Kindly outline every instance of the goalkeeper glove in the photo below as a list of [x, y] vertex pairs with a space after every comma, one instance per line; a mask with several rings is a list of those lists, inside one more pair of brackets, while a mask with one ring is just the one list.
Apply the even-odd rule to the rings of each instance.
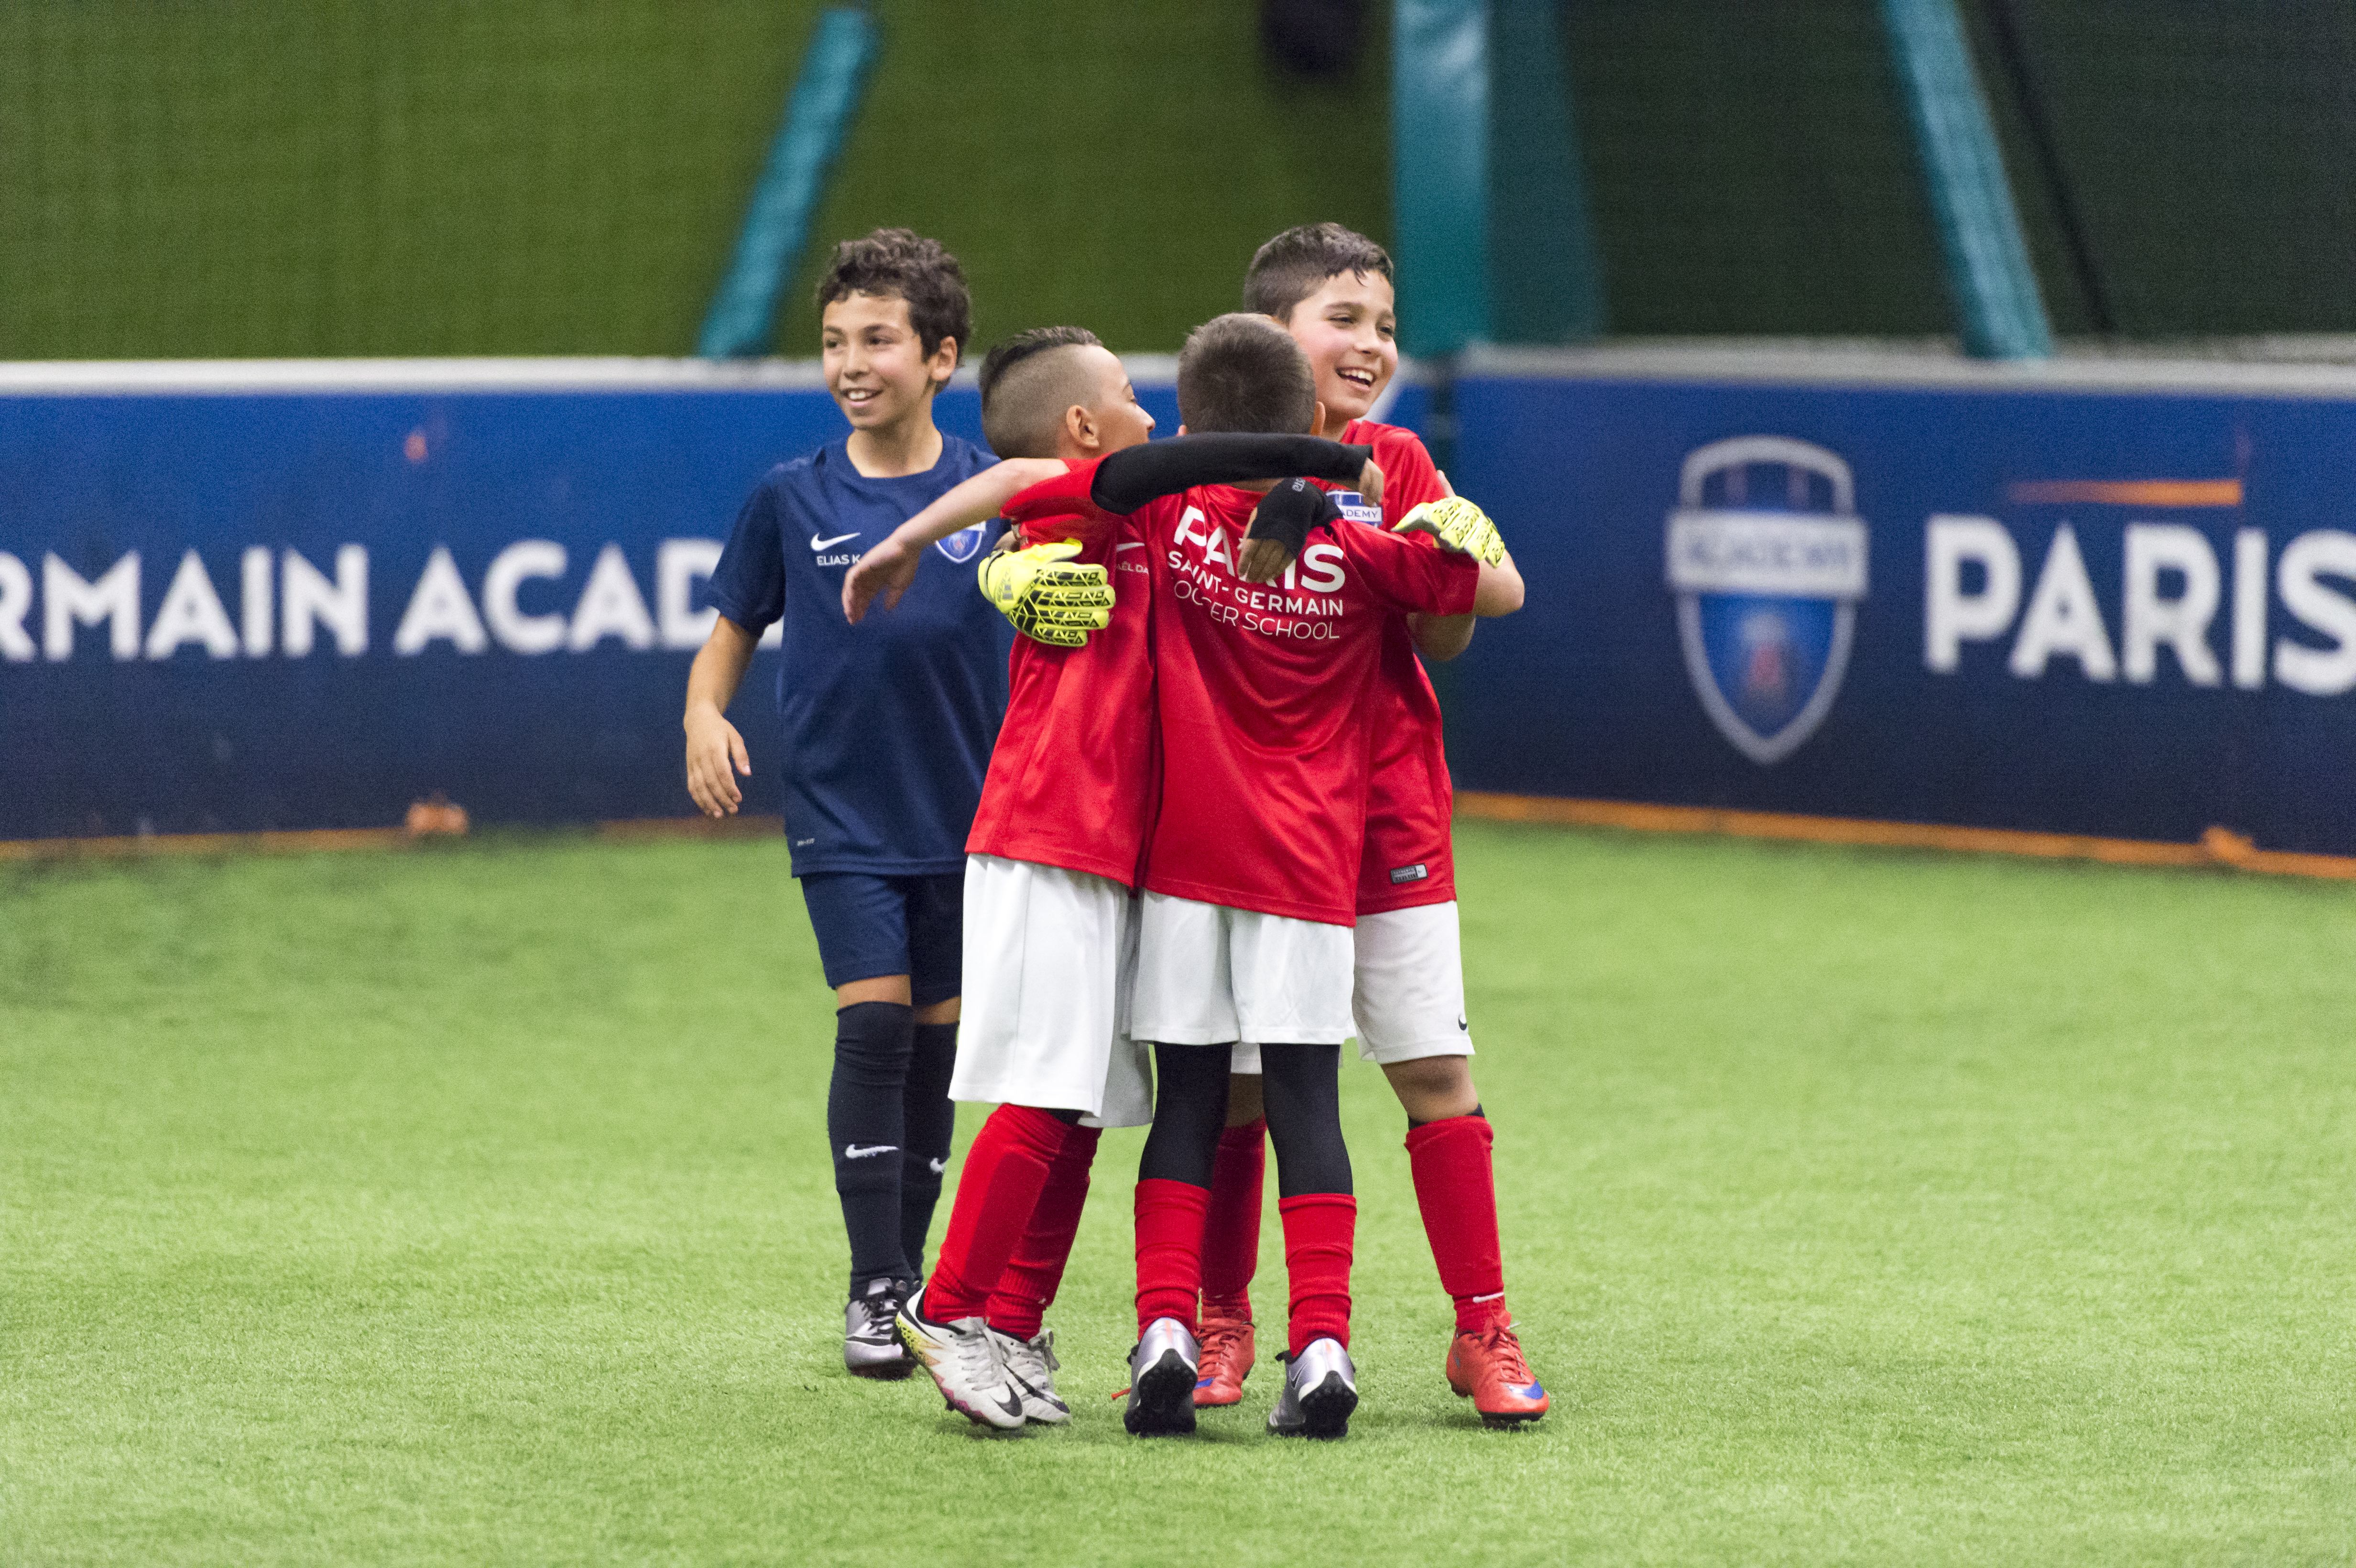
[[1489, 566], [1501, 565], [1505, 555], [1503, 541], [1489, 518], [1476, 505], [1461, 497], [1451, 496], [1419, 505], [1393, 528], [1395, 532], [1422, 531], [1430, 534], [1445, 549], [1472, 555]]
[[1108, 626], [1115, 600], [1104, 566], [1070, 564], [1082, 547], [1075, 541], [1067, 541], [992, 552], [978, 568], [978, 581], [985, 596], [1023, 635], [1042, 644], [1064, 647], [1085, 646], [1087, 634]]

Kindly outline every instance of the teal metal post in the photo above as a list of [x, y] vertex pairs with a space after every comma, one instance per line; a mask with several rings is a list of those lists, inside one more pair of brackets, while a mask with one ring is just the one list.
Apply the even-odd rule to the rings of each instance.
[[823, 13], [753, 195], [728, 272], [709, 307], [698, 344], [698, 356], [710, 358], [756, 357], [771, 347], [777, 301], [807, 241], [812, 219], [860, 99], [878, 48], [877, 26], [863, 8], [831, 8]]
[[1415, 357], [1443, 355], [1492, 336], [1489, 268], [1489, 37], [1483, 0], [1396, 0], [1393, 83], [1394, 211], [1402, 347]]
[[1558, 0], [1490, 0], [1491, 115], [1490, 281], [1493, 332], [1498, 342], [1561, 343], [1597, 337], [1606, 329], [1606, 309], [1601, 264], [1590, 210], [1562, 47]]
[[1601, 273], [1571, 114], [1555, 0], [1395, 0], [1393, 83], [1394, 215], [1403, 348], [1416, 357], [1442, 357], [1477, 341], [1560, 343], [1600, 334], [1605, 319]]
[[1965, 350], [1976, 358], [2032, 358], [2051, 356], [2053, 338], [1982, 90], [1971, 60], [1954, 0], [1882, 0], [1882, 10], [1898, 78], [1914, 129]]

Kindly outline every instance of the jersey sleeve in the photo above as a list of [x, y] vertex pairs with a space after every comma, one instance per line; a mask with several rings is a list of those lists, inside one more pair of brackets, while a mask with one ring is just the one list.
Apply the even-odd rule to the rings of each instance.
[[1455, 551], [1420, 547], [1407, 538], [1381, 530], [1354, 527], [1339, 534], [1348, 540], [1352, 560], [1375, 594], [1398, 611], [1453, 616], [1472, 613], [1481, 565], [1473, 557]]
[[757, 635], [782, 616], [786, 598], [779, 489], [773, 477], [764, 479], [744, 503], [708, 583], [708, 602], [725, 618]]
[[1394, 524], [1418, 505], [1444, 498], [1449, 494], [1427, 449], [1414, 432], [1399, 427], [1387, 427], [1374, 445], [1375, 461], [1384, 469], [1384, 513], [1387, 521]]
[[1033, 544], [1066, 537], [1076, 528], [1088, 533], [1101, 533], [1115, 517], [1096, 505], [1089, 496], [1101, 459], [1068, 465], [1066, 474], [1032, 485], [1017, 493], [1001, 509], [1004, 516], [1022, 529], [1024, 542]]

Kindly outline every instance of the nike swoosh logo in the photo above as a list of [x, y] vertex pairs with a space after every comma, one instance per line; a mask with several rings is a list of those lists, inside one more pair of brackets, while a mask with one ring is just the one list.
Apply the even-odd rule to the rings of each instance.
[[1023, 1408], [1020, 1397], [1010, 1390], [1005, 1399], [998, 1402], [999, 1407], [1010, 1415], [1021, 1415]]
[[848, 1143], [843, 1152], [845, 1158], [855, 1159], [894, 1151], [900, 1146], [876, 1146], [862, 1147]]
[[859, 537], [859, 530], [854, 530], [847, 533], [830, 538], [822, 539], [814, 533], [810, 541], [810, 546], [814, 551], [823, 550], [835, 545]]
[[940, 1174], [945, 1171], [946, 1162], [945, 1158], [935, 1158], [928, 1161], [930, 1171], [935, 1175]]

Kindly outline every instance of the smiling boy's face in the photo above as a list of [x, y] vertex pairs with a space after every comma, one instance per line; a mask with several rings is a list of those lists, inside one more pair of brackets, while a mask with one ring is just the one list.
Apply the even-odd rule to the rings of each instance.
[[905, 299], [851, 293], [825, 304], [821, 316], [822, 362], [827, 387], [854, 428], [873, 431], [894, 426], [917, 412], [955, 368], [957, 346], [946, 337], [931, 357], [925, 355]]
[[1305, 352], [1314, 375], [1318, 400], [1326, 412], [1321, 433], [1334, 436], [1349, 421], [1365, 417], [1398, 368], [1394, 293], [1390, 281], [1375, 272], [1341, 272], [1328, 278], [1319, 289], [1298, 303], [1283, 325]]

